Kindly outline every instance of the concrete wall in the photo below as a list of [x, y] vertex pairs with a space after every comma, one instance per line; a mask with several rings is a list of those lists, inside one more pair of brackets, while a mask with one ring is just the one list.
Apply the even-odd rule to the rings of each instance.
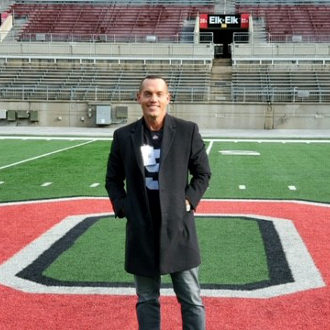
[[[188, 103], [186, 104], [170, 104], [168, 109], [169, 113], [179, 117], [197, 122], [201, 128], [238, 129], [298, 129], [302, 128], [307, 129], [330, 129], [330, 107], [326, 104], [300, 104], [296, 103], [282, 104], [245, 104], [241, 103], [193, 104]], [[14, 126], [23, 126], [32, 125], [36, 126], [71, 127], [96, 127], [95, 104], [89, 104], [85, 102], [60, 102], [56, 103], [36, 102], [0, 102], [0, 109], [13, 110], [38, 111], [38, 122], [32, 122], [28, 119], [18, 119], [10, 122], [5, 119], [0, 119], [0, 126], [5, 126], [9, 125]], [[118, 104], [114, 103], [112, 107], [128, 105], [128, 122], [134, 121], [141, 116], [141, 110], [139, 104], [132, 102], [123, 104]]]
[[180, 44], [138, 43], [135, 44], [123, 43], [114, 44], [110, 43], [90, 43], [68, 42], [28, 42], [24, 43], [12, 42], [0, 43], [0, 53], [1, 57], [6, 58], [16, 57], [23, 58], [53, 58], [51, 59], [64, 58], [99, 59], [101, 58], [108, 59], [118, 59], [122, 60], [129, 59], [180, 59], [199, 60], [212, 61], [214, 54], [214, 45], [210, 44]]
[[197, 122], [201, 128], [240, 129], [310, 129], [330, 129], [330, 108], [328, 105], [310, 104], [246, 104], [238, 103], [234, 104], [222, 103], [217, 104], [201, 105], [196, 104], [192, 105], [188, 104], [184, 105], [171, 105], [170, 112], [177, 116]]

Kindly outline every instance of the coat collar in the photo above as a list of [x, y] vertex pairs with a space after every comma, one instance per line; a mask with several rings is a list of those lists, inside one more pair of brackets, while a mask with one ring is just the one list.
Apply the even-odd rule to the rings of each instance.
[[[174, 119], [170, 114], [166, 114], [164, 123], [163, 132], [162, 144], [161, 151], [160, 168], [161, 170], [161, 165], [163, 161], [166, 157], [170, 149], [173, 142], [176, 131], [176, 127]], [[142, 157], [140, 148], [143, 144], [143, 118], [140, 118], [135, 124], [132, 128], [132, 132], [131, 139], [133, 144], [136, 157], [140, 170], [144, 175], [144, 169]]]

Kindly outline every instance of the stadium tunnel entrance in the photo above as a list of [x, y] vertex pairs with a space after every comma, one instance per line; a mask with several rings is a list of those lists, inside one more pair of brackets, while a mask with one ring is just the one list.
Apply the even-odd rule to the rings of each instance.
[[209, 32], [213, 33], [213, 42], [215, 45], [215, 58], [231, 58], [231, 45], [233, 41], [233, 36], [234, 32], [249, 32], [249, 14], [229, 15], [207, 14], [200, 14], [199, 23], [200, 32]]

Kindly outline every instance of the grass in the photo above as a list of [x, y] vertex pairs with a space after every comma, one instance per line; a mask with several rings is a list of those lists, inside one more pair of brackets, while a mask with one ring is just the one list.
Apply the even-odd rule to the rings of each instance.
[[[210, 155], [210, 159], [213, 175], [210, 187], [205, 196], [207, 198], [230, 198], [293, 199], [310, 200], [322, 202], [330, 202], [330, 192], [328, 188], [330, 183], [330, 168], [327, 164], [330, 153], [330, 144], [280, 143], [233, 143], [225, 142], [215, 144]], [[260, 156], [229, 156], [220, 154], [219, 150], [251, 150], [260, 152]], [[298, 189], [295, 191], [289, 191], [288, 185], [293, 185]], [[245, 185], [247, 190], [238, 190], [239, 185]]]
[[57, 140], [53, 140], [49, 141], [45, 140], [35, 140], [13, 139], [2, 139], [0, 142], [0, 154], [2, 155], [0, 159], [0, 167], [24, 160], [25, 159], [32, 158], [61, 149], [77, 145], [81, 143], [81, 141]]
[[[330, 202], [330, 168], [328, 159], [330, 154], [330, 144], [322, 143], [260, 143], [242, 142], [238, 143], [230, 142], [215, 142], [209, 156], [213, 174], [209, 189], [205, 194], [204, 198], [294, 199], [309, 200], [323, 202]], [[104, 185], [106, 166], [110, 145], [110, 141], [96, 141], [89, 144], [61, 152], [8, 168], [0, 169], [0, 181], [4, 183], [0, 185], [0, 202], [22, 200], [76, 196], [106, 196]], [[4, 140], [0, 141], [1, 163], [0, 167], [49, 152], [80, 144], [82, 141], [56, 140]], [[260, 156], [228, 156], [219, 154], [219, 150], [251, 150], [260, 152]], [[289, 184], [296, 186], [297, 190], [292, 192], [288, 188]], [[51, 186], [41, 187], [44, 182], [52, 182]], [[92, 183], [100, 183], [96, 188], [89, 188]], [[237, 189], [239, 185], [246, 185], [246, 190]]]
[[[6, 201], [51, 198], [71, 196], [106, 196], [104, 185], [107, 158], [109, 151], [110, 142], [93, 142], [93, 143], [65, 151], [8, 168], [0, 170], [0, 181], [5, 181], [0, 187], [1, 194], [0, 201]], [[53, 182], [50, 186], [44, 187], [40, 186], [46, 182]], [[89, 188], [92, 183], [100, 183], [100, 185], [94, 188]], [[62, 148], [72, 145], [72, 143], [66, 144], [62, 142], [61, 147]], [[22, 159], [26, 159], [23, 155]]]
[[[211, 218], [203, 217], [197, 219], [197, 227], [199, 234], [203, 263], [200, 272], [200, 279], [202, 284], [245, 284], [268, 280], [268, 270], [264, 247], [257, 222], [238, 218]], [[43, 273], [47, 277], [59, 280], [75, 282], [79, 281], [88, 282], [121, 282], [132, 283], [132, 276], [123, 271], [125, 221], [112, 218], [103, 218], [95, 223], [74, 242], [71, 248], [62, 253]], [[162, 279], [165, 284], [170, 281], [168, 275]]]

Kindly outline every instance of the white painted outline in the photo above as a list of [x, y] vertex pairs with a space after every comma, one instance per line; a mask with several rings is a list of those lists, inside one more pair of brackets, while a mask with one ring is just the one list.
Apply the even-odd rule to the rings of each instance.
[[[249, 202], [254, 203], [252, 202], [275, 203], [286, 203], [301, 204], [317, 206], [326, 207], [330, 207], [330, 202], [329, 204], [321, 202], [316, 202], [310, 201], [285, 199], [281, 200], [265, 199], [219, 199], [211, 198], [209, 199], [204, 199], [200, 200], [204, 203], [211, 202], [236, 202], [245, 203]], [[79, 196], [77, 197], [71, 197], [57, 198], [37, 200], [18, 201], [10, 202], [0, 202], [0, 207], [5, 206], [27, 204], [52, 203], [56, 203], [61, 201], [82, 200], [89, 200], [93, 199], [100, 200], [109, 200], [109, 197], [91, 196]], [[195, 216], [202, 216], [203, 214], [196, 213]]]
[[94, 139], [77, 145], [64, 148], [60, 149], [44, 154], [34, 157], [23, 160], [10, 164], [3, 166], [0, 167], [0, 170], [15, 166], [24, 163], [38, 159], [52, 155], [58, 153], [71, 149], [79, 147], [90, 143], [95, 142], [95, 140]]
[[[316, 267], [304, 243], [291, 220], [264, 216], [252, 214], [228, 214], [196, 213], [196, 216], [232, 217], [235, 216], [247, 218], [254, 218], [272, 221], [279, 235], [290, 268], [295, 282], [252, 290], [230, 290], [222, 289], [220, 290], [202, 289], [202, 295], [209, 297], [261, 298], [269, 298], [323, 287], [327, 284], [325, 284], [320, 273]], [[11, 287], [24, 292], [50, 294], [84, 294], [135, 295], [135, 289], [122, 287], [111, 288], [105, 287], [82, 287], [48, 286], [19, 278], [15, 275], [34, 261], [42, 253], [50, 247], [55, 242], [76, 225], [88, 217], [95, 216], [113, 215], [113, 213], [94, 213], [67, 217], [47, 231], [42, 235], [13, 256], [0, 266], [0, 283], [6, 286]], [[175, 295], [172, 289], [161, 289], [162, 294], [168, 296], [173, 296]], [[310, 204], [321, 205], [317, 203], [308, 203]], [[70, 199], [57, 199], [56, 201]], [[11, 205], [16, 203], [5, 203]], [[85, 198], [75, 198], [78, 199], [87, 199]], [[282, 203], [285, 201], [276, 201]]]

